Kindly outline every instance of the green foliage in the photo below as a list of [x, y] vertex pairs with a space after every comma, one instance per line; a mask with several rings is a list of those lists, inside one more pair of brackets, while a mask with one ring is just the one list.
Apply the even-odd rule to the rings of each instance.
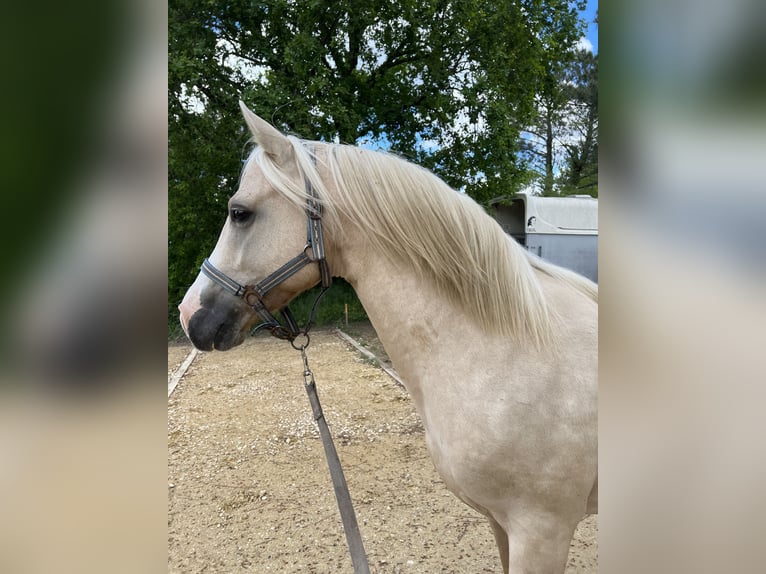
[[[227, 199], [235, 191], [248, 137], [237, 105], [239, 99], [284, 131], [310, 139], [348, 143], [377, 143], [433, 170], [448, 183], [486, 204], [491, 198], [519, 191], [533, 176], [520, 149], [520, 133], [535, 118], [535, 96], [543, 87], [554, 60], [578, 39], [583, 29], [577, 11], [579, 5], [563, 0], [467, 0], [455, 3], [438, 0], [372, 0], [362, 3], [349, 0], [269, 1], [254, 3], [242, 0], [169, 0], [169, 98], [169, 322], [177, 322], [176, 305], [196, 275], [202, 259], [212, 250], [224, 219]], [[330, 303], [327, 316], [338, 311]]]
[[598, 57], [587, 51], [579, 51], [572, 67], [569, 85], [569, 96], [573, 113], [569, 120], [570, 126], [580, 138], [576, 142], [566, 145], [566, 163], [560, 178], [560, 191], [561, 195], [578, 194], [588, 194], [598, 197]]
[[[572, 34], [572, 30], [581, 30], [582, 23], [575, 12], [562, 12], [561, 21], [548, 18], [533, 18], [533, 24], [539, 30], [537, 35], [544, 56], [541, 60], [542, 71], [538, 78], [533, 121], [527, 129], [521, 147], [522, 154], [527, 160], [532, 177], [542, 196], [552, 196], [571, 193], [589, 193], [593, 190], [579, 190], [579, 181], [574, 183], [557, 173], [563, 162], [570, 175], [578, 172], [593, 158], [593, 146], [597, 146], [597, 133], [592, 130], [597, 123], [597, 59], [590, 51], [578, 49], [576, 43], [580, 39]], [[591, 99], [593, 89], [596, 95], [595, 108]], [[584, 144], [588, 151], [574, 150]], [[582, 9], [582, 3], [578, 3], [577, 8]]]
[[[341, 325], [345, 320], [345, 305], [348, 305], [348, 318], [349, 322], [366, 320], [367, 316], [352, 287], [342, 279], [334, 278], [333, 284], [319, 302], [315, 316], [315, 322], [319, 325]], [[301, 326], [308, 321], [312, 307], [322, 287], [316, 287], [299, 296], [290, 304], [290, 308]]]

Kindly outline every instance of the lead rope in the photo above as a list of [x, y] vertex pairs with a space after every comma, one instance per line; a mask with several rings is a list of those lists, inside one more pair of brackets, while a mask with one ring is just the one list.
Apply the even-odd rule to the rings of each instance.
[[311, 406], [314, 418], [319, 430], [335, 492], [337, 502], [340, 512], [355, 574], [370, 574], [370, 571], [357, 520], [342, 467], [318, 397], [314, 376], [308, 364], [306, 349], [311, 341], [308, 334], [304, 333], [306, 340], [304, 344], [298, 347], [291, 341], [292, 346], [301, 352], [304, 368], [303, 374], [304, 384]]

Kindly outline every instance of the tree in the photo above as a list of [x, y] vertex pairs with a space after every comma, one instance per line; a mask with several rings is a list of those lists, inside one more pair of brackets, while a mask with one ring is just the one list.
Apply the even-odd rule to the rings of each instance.
[[560, 193], [565, 195], [586, 193], [598, 197], [598, 57], [585, 49], [578, 53], [573, 67], [570, 88], [571, 115], [569, 121], [570, 130], [576, 137], [574, 142], [565, 144], [566, 162], [560, 178]]
[[531, 19], [531, 24], [535, 30], [535, 40], [539, 44], [542, 55], [540, 62], [541, 73], [538, 75], [534, 103], [535, 107], [533, 121], [524, 131], [521, 146], [522, 153], [527, 159], [528, 165], [542, 195], [557, 195], [555, 185], [559, 151], [571, 136], [569, 123], [572, 110], [572, 101], [571, 76], [579, 52], [576, 45], [581, 37], [573, 35], [573, 31], [582, 32], [581, 22], [578, 15], [572, 12], [564, 13], [560, 19], [552, 18], [549, 12], [542, 10], [539, 17]]
[[433, 170], [453, 187], [463, 190], [480, 202], [517, 191], [529, 181], [530, 173], [520, 150], [519, 132], [533, 121], [536, 94], [549, 66], [548, 59], [559, 55], [553, 44], [572, 45], [582, 34], [577, 7], [564, 0], [371, 0], [365, 4], [348, 0], [269, 0], [264, 2], [171, 0], [169, 4], [169, 253], [170, 259], [169, 296], [175, 302], [196, 274], [199, 261], [211, 249], [225, 215], [224, 204], [235, 188], [241, 164], [237, 157], [248, 139], [238, 113], [238, 98], [282, 130], [313, 139], [354, 144], [379, 144]]

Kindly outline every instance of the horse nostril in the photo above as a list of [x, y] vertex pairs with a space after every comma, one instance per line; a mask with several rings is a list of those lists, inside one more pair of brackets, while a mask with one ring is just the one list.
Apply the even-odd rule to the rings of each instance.
[[192, 305], [184, 299], [178, 306], [180, 322], [182, 327], [184, 331], [187, 335], [187, 337], [189, 333], [188, 328], [190, 318], [192, 317], [198, 308]]

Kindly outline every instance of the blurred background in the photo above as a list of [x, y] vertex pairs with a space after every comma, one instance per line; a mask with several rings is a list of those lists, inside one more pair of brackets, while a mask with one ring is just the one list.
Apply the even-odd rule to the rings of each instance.
[[100, 2], [79, 0], [6, 5], [0, 35], [3, 78], [0, 100], [3, 117], [0, 180], [0, 228], [3, 269], [0, 284], [0, 572], [147, 572], [164, 570], [166, 557], [166, 409], [164, 385], [167, 265], [167, 6], [161, 2], [134, 0]]
[[7, 76], [2, 96], [6, 118], [3, 129], [2, 205], [0, 209], [4, 271], [0, 285], [2, 312], [2, 363], [9, 378], [15, 371], [36, 375], [39, 383], [48, 386], [105, 388], [103, 381], [117, 370], [135, 370], [149, 363], [135, 361], [135, 350], [161, 361], [161, 334], [151, 340], [165, 302], [155, 296], [166, 282], [167, 185], [166, 6], [132, 0], [121, 2], [79, 2], [65, 8], [53, 3], [49, 9], [18, 9], [6, 21], [3, 55]]
[[[185, 102], [189, 119], [206, 96], [182, 91], [178, 74], [196, 70], [192, 60], [168, 71], [168, 7], [173, 27], [193, 26], [200, 7], [191, 2], [121, 1], [7, 6], [0, 37], [3, 66], [0, 225], [3, 272], [0, 276], [0, 336], [0, 572], [146, 572], [165, 569], [166, 496], [164, 491], [166, 438], [164, 375], [170, 310], [167, 273], [181, 277], [198, 254], [168, 259], [168, 186], [206, 173], [196, 164], [168, 166], [168, 102]], [[766, 184], [763, 167], [766, 150], [766, 21], [763, 3], [752, 0], [613, 1], [598, 12], [599, 122], [601, 345], [601, 466], [600, 567], [603, 572], [761, 572], [765, 563], [762, 520], [766, 507], [762, 486], [766, 481], [763, 348], [766, 313]], [[464, 190], [480, 199], [492, 195], [493, 160], [505, 162], [509, 185], [522, 187], [535, 181], [523, 162], [525, 149], [510, 147], [482, 154], [483, 167], [470, 173]], [[267, 107], [267, 116], [286, 123], [289, 94], [259, 94], [258, 71], [239, 86], [213, 95], [234, 103], [242, 95]], [[408, 141], [388, 132], [368, 130], [366, 146], [403, 149]], [[456, 178], [466, 165], [467, 151], [429, 166]], [[427, 164], [438, 133], [429, 139], [411, 140], [411, 155]], [[477, 144], [482, 125], [478, 115], [458, 125]], [[309, 108], [299, 131], [328, 129]], [[480, 49], [504, 62], [487, 35]], [[205, 132], [191, 131], [184, 141], [193, 148]], [[230, 171], [236, 175], [240, 159], [234, 154]]]
[[763, 522], [766, 500], [760, 487], [766, 478], [763, 409], [766, 392], [763, 357], [766, 311], [766, 178], [763, 167], [766, 154], [766, 69], [761, 63], [766, 52], [765, 13], [762, 1], [684, 1], [609, 2], [601, 9], [601, 123], [602, 127], [600, 237], [600, 463], [601, 467], [600, 566], [602, 572], [756, 572], [764, 569]]

